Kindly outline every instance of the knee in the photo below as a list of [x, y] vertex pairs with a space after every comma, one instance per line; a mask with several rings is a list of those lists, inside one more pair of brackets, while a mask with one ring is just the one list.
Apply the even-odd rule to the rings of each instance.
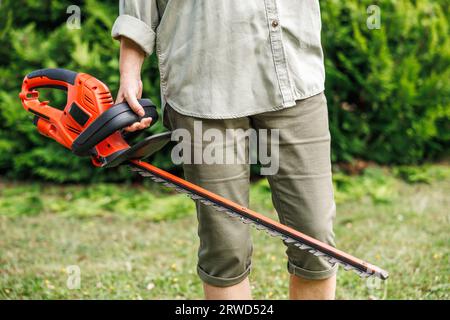
[[333, 225], [332, 221], [327, 221], [321, 220], [323, 221], [316, 221], [313, 223], [305, 227], [304, 230], [300, 230], [304, 233], [320, 241], [327, 243], [327, 244], [334, 245], [334, 238]]

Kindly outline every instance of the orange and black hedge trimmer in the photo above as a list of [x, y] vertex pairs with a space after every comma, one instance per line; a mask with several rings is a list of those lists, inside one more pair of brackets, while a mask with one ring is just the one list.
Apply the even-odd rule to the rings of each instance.
[[[257, 229], [267, 231], [270, 235], [279, 237], [287, 244], [292, 244], [317, 256], [323, 257], [331, 264], [340, 264], [347, 270], [353, 270], [362, 277], [376, 276], [384, 280], [388, 278], [388, 272], [376, 266], [372, 265], [269, 218], [182, 179], [141, 160], [161, 149], [170, 139], [171, 133], [167, 132], [149, 136], [131, 147], [120, 130], [141, 119], [130, 108], [126, 102], [113, 105], [113, 99], [107, 86], [97, 79], [87, 74], [61, 69], [42, 69], [30, 73], [24, 78], [20, 98], [25, 109], [34, 114], [34, 123], [40, 133], [55, 140], [79, 156], [90, 156], [94, 165], [100, 167], [112, 167], [124, 164], [130, 165], [133, 170], [166, 186], [175, 188], [178, 192], [185, 193], [193, 199], [199, 201], [246, 223], [253, 224]], [[55, 88], [67, 91], [67, 102], [65, 108], [61, 110], [50, 106], [47, 101], [39, 101], [39, 88]], [[145, 117], [152, 117], [155, 124], [158, 116], [155, 107], [149, 99], [138, 100], [145, 110]]]

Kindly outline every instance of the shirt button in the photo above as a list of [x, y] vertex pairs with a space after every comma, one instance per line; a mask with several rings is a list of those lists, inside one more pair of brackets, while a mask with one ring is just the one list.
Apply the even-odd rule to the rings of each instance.
[[280, 23], [276, 20], [273, 20], [272, 23], [272, 27], [276, 28], [279, 24]]

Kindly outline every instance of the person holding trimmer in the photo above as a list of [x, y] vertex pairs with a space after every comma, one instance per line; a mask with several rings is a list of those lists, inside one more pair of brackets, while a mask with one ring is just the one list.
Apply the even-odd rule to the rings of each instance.
[[[268, 176], [274, 205], [282, 223], [334, 246], [333, 223], [336, 209], [333, 197], [327, 105], [324, 90], [325, 73], [321, 43], [321, 22], [319, 0], [182, 0], [121, 0], [120, 13], [112, 29], [112, 36], [120, 42], [120, 87], [116, 102], [127, 101], [137, 114], [144, 112], [137, 100], [142, 95], [141, 67], [146, 57], [154, 53], [158, 56], [165, 125], [174, 130], [184, 128], [193, 134], [195, 121], [202, 121], [203, 131], [213, 128], [223, 132], [230, 129], [279, 129], [279, 169], [276, 174]], [[251, 292], [248, 276], [251, 269], [252, 244], [248, 226], [223, 215], [215, 214], [214, 208], [197, 203], [200, 242], [197, 272], [204, 284], [205, 298], [210, 299], [251, 299]], [[287, 245], [290, 299], [334, 299], [335, 295], [337, 265], [333, 266], [321, 258]], [[250, 164], [190, 164], [183, 165], [186, 179], [244, 206], [248, 206]], [[152, 119], [144, 119], [131, 125], [127, 130], [134, 131], [148, 127]]]

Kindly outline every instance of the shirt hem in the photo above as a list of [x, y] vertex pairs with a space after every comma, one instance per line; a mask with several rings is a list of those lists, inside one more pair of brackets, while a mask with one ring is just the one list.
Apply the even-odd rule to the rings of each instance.
[[240, 113], [236, 114], [228, 115], [206, 114], [201, 114], [193, 112], [189, 112], [185, 110], [178, 104], [169, 98], [165, 97], [163, 109], [168, 103], [174, 110], [183, 115], [188, 116], [199, 118], [210, 119], [234, 119], [263, 113], [285, 109], [292, 107], [296, 105], [296, 101], [306, 99], [321, 93], [324, 91], [324, 85], [317, 90], [318, 91], [313, 91], [303, 95], [295, 95], [293, 103], [289, 103], [280, 105], [275, 107], [265, 108], [260, 110]]

